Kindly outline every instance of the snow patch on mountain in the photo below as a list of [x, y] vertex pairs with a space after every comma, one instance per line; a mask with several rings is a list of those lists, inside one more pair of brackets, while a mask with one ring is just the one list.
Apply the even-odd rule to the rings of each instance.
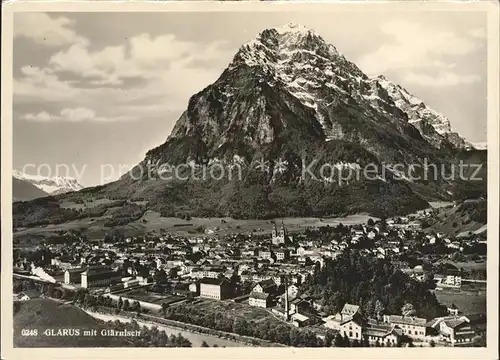
[[388, 80], [383, 76], [381, 75], [374, 79], [385, 89], [396, 105], [396, 106], [407, 114], [409, 123], [416, 125], [420, 122], [425, 121], [432, 125], [438, 134], [443, 135], [452, 131], [449, 119], [436, 111], [428, 107], [423, 101], [412, 94], [402, 87]]
[[322, 110], [350, 98], [355, 100], [363, 108], [372, 107], [385, 114], [413, 125], [429, 143], [439, 148], [444, 140], [456, 147], [468, 149], [472, 146], [452, 130], [449, 119], [426, 105], [423, 101], [400, 86], [388, 80], [383, 76], [369, 78], [353, 63], [349, 61], [332, 45], [325, 42], [322, 37], [312, 30], [297, 24], [290, 23], [279, 27], [264, 30], [256, 37], [241, 47], [230, 67], [236, 67], [242, 62], [248, 66], [260, 68], [266, 76], [262, 81], [274, 86], [278, 85], [284, 88], [304, 105], [315, 110], [317, 120], [321, 125], [327, 139], [342, 139], [343, 134], [333, 129], [334, 125], [331, 121], [325, 121]]
[[12, 177], [22, 180], [26, 181], [45, 192], [51, 195], [53, 195], [82, 190], [83, 186], [75, 179], [70, 177], [57, 176], [53, 177], [48, 177], [40, 175], [36, 175], [28, 174], [13, 169]]
[[487, 143], [486, 141], [484, 142], [472, 142], [471, 144], [474, 149], [479, 150], [487, 150]]

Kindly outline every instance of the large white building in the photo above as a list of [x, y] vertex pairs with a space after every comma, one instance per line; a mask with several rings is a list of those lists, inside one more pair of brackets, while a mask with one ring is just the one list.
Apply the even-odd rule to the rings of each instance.
[[223, 300], [231, 297], [233, 290], [231, 285], [226, 278], [218, 279], [209, 278], [205, 278], [200, 281], [200, 297], [214, 299], [219, 300]]
[[88, 269], [81, 273], [81, 285], [83, 288], [98, 287], [105, 287], [117, 282], [121, 280], [120, 274], [110, 269], [101, 268], [103, 269]]

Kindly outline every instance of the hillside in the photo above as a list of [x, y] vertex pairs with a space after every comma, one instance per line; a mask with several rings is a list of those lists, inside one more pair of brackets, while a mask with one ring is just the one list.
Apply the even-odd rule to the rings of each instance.
[[433, 216], [426, 221], [424, 230], [452, 235], [457, 235], [461, 233], [472, 232], [482, 229], [487, 222], [487, 201], [483, 199], [474, 200], [470, 199], [459, 203], [455, 206], [452, 206], [435, 210]]
[[42, 190], [38, 188], [32, 184], [30, 182], [12, 177], [12, 192], [13, 202], [20, 201], [27, 201], [42, 197], [48, 196], [48, 194]]

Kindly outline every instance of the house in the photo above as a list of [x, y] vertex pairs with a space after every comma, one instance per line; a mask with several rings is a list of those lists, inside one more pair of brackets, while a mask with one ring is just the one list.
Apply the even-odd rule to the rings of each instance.
[[464, 319], [458, 318], [453, 319], [449, 319], [441, 321], [439, 325], [439, 331], [442, 336], [451, 343], [452, 346], [461, 345], [470, 345], [473, 339], [476, 335], [469, 322]]
[[276, 275], [272, 276], [272, 280], [274, 281], [277, 286], [279, 286], [285, 282], [285, 276], [281, 274]]
[[271, 250], [260, 250], [259, 252], [259, 256], [261, 259], [268, 260], [274, 260], [274, 252]]
[[252, 306], [266, 308], [270, 307], [270, 296], [268, 293], [262, 292], [252, 292], [249, 297], [249, 305]]
[[363, 339], [362, 335], [363, 329], [363, 320], [359, 312], [355, 312], [353, 316], [347, 318], [341, 322], [339, 330], [342, 336], [346, 336], [350, 339], [359, 341]]
[[307, 325], [311, 322], [310, 318], [302, 314], [297, 313], [293, 313], [295, 314], [291, 315], [291, 321], [294, 326], [298, 327], [302, 327]]
[[[347, 322], [354, 317], [356, 317], [358, 322], [361, 322], [359, 315], [361, 315], [359, 311], [359, 306], [346, 303], [340, 312], [328, 316], [323, 319], [324, 323], [323, 325], [328, 328], [333, 330], [342, 331], [353, 331], [349, 327], [349, 325], [342, 327], [342, 324], [347, 324]], [[352, 329], [352, 323], [350, 326]], [[343, 332], [340, 333], [343, 334]]]
[[421, 338], [425, 337], [426, 333], [426, 328], [427, 320], [423, 318], [420, 318], [412, 316], [388, 315], [384, 315], [384, 322], [398, 327], [402, 330], [403, 334], [413, 338]]
[[252, 290], [253, 292], [262, 293], [269, 293], [267, 294], [274, 292], [276, 289], [276, 284], [273, 279], [266, 279], [256, 284]]
[[189, 291], [193, 294], [198, 295], [200, 290], [200, 287], [198, 283], [194, 282], [194, 283], [189, 284]]
[[42, 295], [35, 289], [28, 289], [18, 294], [17, 299], [17, 300], [21, 301], [25, 301], [38, 298]]
[[232, 286], [229, 281], [225, 278], [216, 279], [210, 278], [204, 278], [200, 280], [200, 297], [221, 300], [223, 300], [231, 297], [234, 291]]
[[90, 268], [81, 273], [81, 286], [84, 288], [97, 287], [101, 287], [108, 286], [116, 282], [120, 281], [121, 277], [119, 273], [107, 268]]
[[364, 338], [368, 340], [371, 343], [377, 343], [387, 345], [395, 345], [399, 343], [399, 338], [403, 335], [402, 330], [398, 328], [394, 325], [388, 324], [374, 324], [372, 323], [364, 329], [363, 334]]
[[290, 255], [290, 251], [287, 249], [281, 249], [276, 251], [275, 252], [276, 260], [279, 261], [285, 261], [289, 259]]
[[290, 312], [293, 313], [299, 313], [305, 311], [307, 311], [310, 307], [310, 306], [309, 302], [303, 299], [299, 298], [296, 298], [290, 301]]

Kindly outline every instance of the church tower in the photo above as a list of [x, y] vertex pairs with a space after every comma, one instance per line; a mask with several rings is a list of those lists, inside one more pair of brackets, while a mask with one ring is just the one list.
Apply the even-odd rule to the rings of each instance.
[[277, 233], [277, 229], [276, 222], [274, 222], [273, 227], [272, 234], [272, 238], [274, 239], [276, 238], [278, 234]]
[[284, 239], [286, 235], [286, 229], [284, 225], [284, 222], [282, 221], [280, 233], [280, 237], [282, 237]]

